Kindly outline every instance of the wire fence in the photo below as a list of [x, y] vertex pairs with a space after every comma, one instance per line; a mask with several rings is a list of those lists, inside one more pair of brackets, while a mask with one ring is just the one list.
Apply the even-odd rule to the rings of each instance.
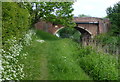
[[91, 47], [99, 52], [101, 52], [109, 54], [114, 55], [118, 57], [120, 54], [120, 46], [113, 44], [104, 44], [101, 42], [97, 40], [89, 38], [82, 38], [82, 46], [93, 46]]

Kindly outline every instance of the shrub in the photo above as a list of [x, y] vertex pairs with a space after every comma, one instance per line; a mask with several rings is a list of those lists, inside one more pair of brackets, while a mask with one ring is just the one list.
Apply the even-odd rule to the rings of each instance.
[[91, 50], [91, 54], [90, 51], [87, 50], [88, 54], [86, 56], [86, 52], [87, 51], [83, 51], [81, 52], [85, 52], [85, 53], [81, 53], [79, 56], [83, 57], [79, 59], [80, 66], [91, 76], [92, 76], [94, 80], [117, 80], [118, 78], [118, 63], [116, 58], [112, 56], [104, 54], [101, 54], [94, 52]]
[[[23, 44], [27, 45], [31, 43], [30, 42], [31, 38], [34, 33], [32, 31], [28, 31], [29, 29], [28, 29], [30, 25], [29, 20], [30, 15], [27, 9], [22, 8], [17, 4], [19, 3], [11, 2], [3, 2], [2, 9], [3, 10], [2, 13], [2, 18], [3, 16], [2, 23], [3, 23], [2, 26], [3, 27], [2, 30], [2, 45], [3, 43], [2, 50], [2, 59], [1, 58], [0, 60], [2, 60], [2, 68], [1, 66], [0, 68], [0, 72], [2, 69], [2, 80], [15, 80], [22, 79], [24, 77], [23, 68], [24, 65], [18, 63], [19, 61], [19, 57], [22, 56], [24, 57], [25, 53], [24, 54], [20, 54], [20, 53], [23, 48]], [[28, 32], [27, 34], [27, 30]], [[0, 79], [1, 81], [1, 77]]]
[[30, 15], [27, 9], [24, 9], [20, 7], [19, 6], [17, 3], [10, 2], [12, 3], [8, 2], [4, 2], [2, 6], [2, 11], [3, 9], [2, 14], [2, 18], [3, 16], [2, 23], [2, 41], [3, 45], [7, 43], [4, 41], [6, 41], [11, 38], [14, 37], [16, 37], [17, 41], [18, 40], [23, 37], [23, 36], [28, 29], [29, 27], [29, 19]]
[[102, 43], [102, 44], [107, 45], [114, 45], [119, 46], [120, 44], [119, 42], [120, 38], [119, 36], [111, 36], [111, 35], [107, 33], [108, 34], [101, 34], [95, 37], [95, 40]]

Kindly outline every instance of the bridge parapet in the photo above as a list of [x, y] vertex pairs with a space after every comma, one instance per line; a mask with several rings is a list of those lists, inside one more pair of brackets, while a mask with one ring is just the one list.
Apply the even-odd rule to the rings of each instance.
[[[73, 23], [74, 21], [76, 23], [76, 27], [79, 27], [77, 29], [81, 32], [84, 34], [82, 35], [89, 34], [92, 36], [95, 36], [102, 33], [108, 32], [110, 26], [110, 22], [109, 19], [105, 19], [93, 17], [74, 17]], [[38, 29], [40, 29], [53, 34], [57, 33], [57, 31], [65, 27], [61, 25], [55, 25], [49, 22], [41, 21], [37, 23], [36, 22], [35, 27]]]

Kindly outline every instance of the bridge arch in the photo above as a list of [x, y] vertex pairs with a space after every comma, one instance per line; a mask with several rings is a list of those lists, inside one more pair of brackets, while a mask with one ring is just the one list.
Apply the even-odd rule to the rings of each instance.
[[93, 33], [87, 29], [81, 26], [77, 26], [73, 28], [77, 29], [81, 34], [82, 35], [84, 36], [82, 37], [89, 36], [91, 38], [93, 38]]
[[[76, 27], [81, 31], [82, 30], [86, 31], [86, 33], [91, 35], [91, 37], [93, 37], [102, 33], [104, 33], [108, 32], [110, 26], [110, 22], [109, 19], [105, 19], [93, 17], [74, 17], [73, 22], [74, 22], [76, 23]], [[59, 24], [56, 25], [50, 22], [42, 21], [40, 21], [35, 24], [35, 28], [48, 32], [52, 34], [56, 34], [60, 29], [64, 28], [63, 25], [59, 25]], [[84, 34], [83, 32], [82, 34]]]
[[[82, 36], [82, 37], [86, 37], [93, 38], [93, 33], [87, 29], [81, 26], [75, 26], [77, 27], [73, 27], [80, 32]], [[66, 27], [59, 27], [61, 28], [57, 29], [56, 30], [54, 33], [54, 35], [56, 35], [58, 31], [59, 31], [64, 28]]]
[[54, 32], [54, 35], [56, 35], [58, 31], [59, 31], [64, 28], [66, 27], [62, 27], [58, 29]]

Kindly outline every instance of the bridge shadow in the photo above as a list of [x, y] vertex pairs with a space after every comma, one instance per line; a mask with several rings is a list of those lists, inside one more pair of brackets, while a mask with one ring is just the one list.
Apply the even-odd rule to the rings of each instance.
[[83, 44], [88, 44], [88, 42], [87, 42], [90, 38], [91, 40], [92, 34], [91, 33], [84, 29], [79, 27], [73, 27], [81, 33], [80, 43], [81, 42]]

